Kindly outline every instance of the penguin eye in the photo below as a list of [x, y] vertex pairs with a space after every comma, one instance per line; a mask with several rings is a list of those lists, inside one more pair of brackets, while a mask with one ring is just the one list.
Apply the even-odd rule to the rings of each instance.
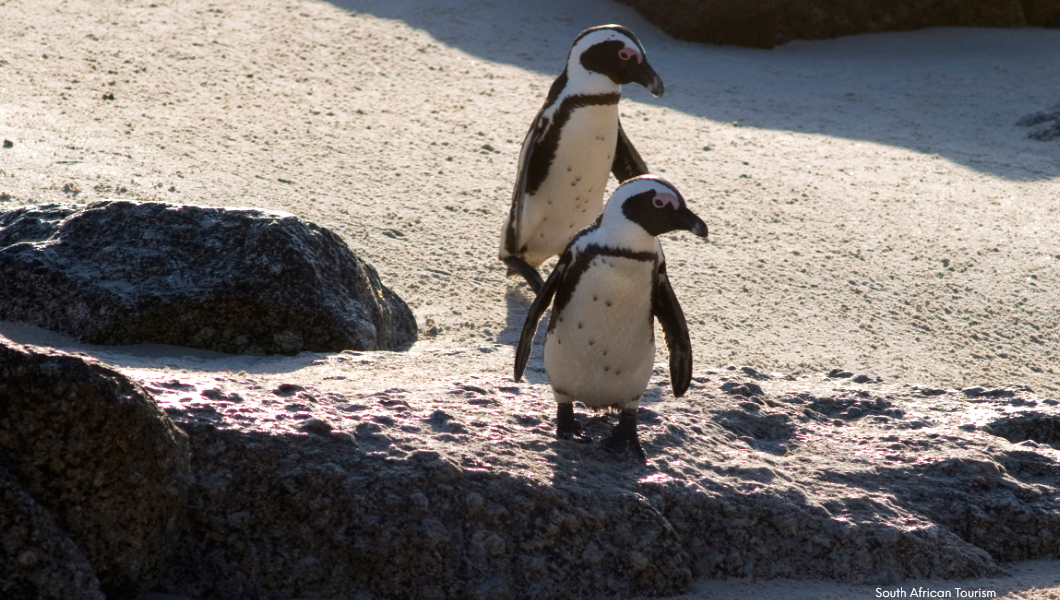
[[679, 210], [681, 206], [680, 200], [672, 194], [661, 192], [655, 195], [652, 202], [655, 207], [660, 209], [666, 206], [670, 206], [674, 210]]
[[624, 48], [618, 52], [619, 56], [621, 60], [626, 61], [630, 60], [634, 56], [634, 52], [628, 48]]

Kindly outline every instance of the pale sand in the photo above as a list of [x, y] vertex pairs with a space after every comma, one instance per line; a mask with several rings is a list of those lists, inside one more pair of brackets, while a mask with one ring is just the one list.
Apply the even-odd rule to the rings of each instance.
[[[510, 378], [513, 349], [531, 294], [496, 261], [497, 235], [508, 207], [519, 144], [575, 34], [589, 25], [621, 21], [637, 33], [668, 90], [661, 99], [629, 86], [622, 107], [624, 129], [654, 170], [675, 183], [712, 230], [708, 243], [678, 233], [664, 239], [671, 279], [688, 317], [698, 370], [735, 363], [824, 383], [822, 373], [836, 367], [882, 377], [887, 383], [947, 387], [1025, 385], [1046, 396], [1060, 394], [1057, 371], [1060, 239], [1060, 144], [1029, 141], [1016, 119], [1060, 102], [1060, 30], [940, 29], [789, 44], [771, 51], [695, 45], [671, 40], [627, 7], [601, 0], [576, 3], [460, 0], [437, 6], [425, 0], [250, 1], [0, 0], [0, 137], [15, 144], [0, 151], [0, 208], [25, 203], [123, 198], [285, 210], [335, 230], [414, 308], [423, 339], [411, 352], [353, 366], [318, 365], [320, 357], [232, 357], [183, 349], [90, 347], [35, 329], [6, 323], [0, 332], [19, 341], [43, 343], [95, 355], [126, 370], [248, 371], [265, 379], [318, 382], [339, 370], [350, 388], [382, 387], [399, 379]], [[688, 598], [877, 598], [874, 589], [821, 582], [704, 582]], [[1016, 577], [968, 584], [1010, 593], [1009, 598], [1059, 598], [1060, 572], [1054, 560], [1012, 565]], [[445, 353], [459, 349], [480, 349], [472, 359]]]

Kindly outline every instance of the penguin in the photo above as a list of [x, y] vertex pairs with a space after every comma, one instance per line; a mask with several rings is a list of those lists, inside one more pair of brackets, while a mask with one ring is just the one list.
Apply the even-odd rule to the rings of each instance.
[[509, 214], [501, 233], [499, 258], [508, 266], [508, 276], [520, 274], [536, 293], [541, 289], [542, 279], [536, 268], [550, 257], [561, 253], [576, 233], [593, 222], [600, 213], [609, 173], [613, 173], [620, 182], [649, 172], [647, 166], [622, 129], [618, 109], [622, 84], [639, 83], [655, 96], [663, 95], [665, 84], [647, 61], [643, 46], [629, 28], [613, 24], [589, 28], [577, 36], [569, 52], [565, 69], [554, 82], [522, 145], [518, 162], [519, 168]]
[[516, 382], [522, 377], [541, 315], [552, 305], [544, 347], [544, 365], [557, 402], [557, 438], [586, 440], [580, 425], [574, 418], [573, 403], [575, 399], [596, 410], [620, 409], [620, 421], [603, 445], [623, 455], [632, 450], [642, 461], [646, 460], [636, 429], [637, 408], [652, 374], [655, 354], [654, 318], [662, 325], [669, 353], [671, 383], [674, 395], [680, 398], [689, 388], [692, 370], [691, 344], [685, 317], [669, 281], [658, 235], [683, 229], [705, 239], [708, 226], [688, 208], [683, 196], [670, 182], [648, 174], [627, 180], [616, 189], [596, 222], [578, 233], [570, 242], [527, 313], [517, 348], [514, 373]]

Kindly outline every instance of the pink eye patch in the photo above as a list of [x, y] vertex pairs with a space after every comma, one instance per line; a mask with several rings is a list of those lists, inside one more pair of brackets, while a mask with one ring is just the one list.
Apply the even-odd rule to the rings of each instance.
[[657, 208], [662, 208], [665, 206], [670, 205], [675, 211], [681, 207], [678, 199], [675, 195], [667, 193], [658, 193], [653, 199], [653, 205]]
[[643, 58], [639, 51], [636, 50], [627, 46], [622, 49], [619, 53], [619, 57], [623, 60], [629, 60], [634, 57], [636, 57], [638, 64], [642, 62]]

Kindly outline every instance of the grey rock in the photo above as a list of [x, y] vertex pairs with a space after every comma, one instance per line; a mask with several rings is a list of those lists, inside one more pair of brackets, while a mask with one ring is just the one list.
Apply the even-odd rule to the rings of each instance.
[[84, 342], [102, 344], [162, 343], [249, 354], [403, 348], [416, 340], [416, 322], [407, 304], [381, 283], [374, 268], [357, 258], [339, 237], [328, 230], [286, 214], [249, 209], [230, 209], [104, 200], [84, 205], [47, 205], [17, 208], [0, 214], [0, 319], [27, 322], [76, 336]]
[[[842, 0], [620, 0], [631, 6], [670, 35], [681, 40], [766, 48], [771, 48], [794, 39], [820, 39], [863, 33], [906, 30], [943, 26], [1020, 27], [1029, 22], [1020, 0], [914, 0], [903, 2], [876, 0], [849, 2]], [[1056, 0], [1031, 0], [1034, 24], [1044, 26], [1060, 14]]]
[[1060, 447], [1060, 416], [1047, 414], [1035, 411], [1026, 412], [1006, 415], [989, 423], [991, 432], [1014, 443], [1030, 440], [1055, 447]]
[[740, 368], [741, 371], [749, 377], [756, 380], [769, 380], [771, 376], [760, 372], [752, 367], [748, 366], [745, 366]]
[[54, 523], [49, 513], [26, 494], [6, 470], [0, 467], [0, 539], [0, 597], [7, 599], [62, 600], [105, 600], [92, 567], [80, 550]]
[[967, 388], [960, 390], [960, 393], [967, 395], [970, 398], [1015, 398], [1015, 394], [1017, 394], [1017, 390], [1006, 388], [987, 389], [981, 386], [974, 386], [976, 387]]
[[540, 486], [514, 475], [470, 472], [434, 452], [422, 450], [394, 462], [390, 457], [357, 453], [357, 446], [339, 437], [288, 437], [207, 431], [200, 427], [189, 427], [197, 456], [221, 442], [227, 450], [210, 460], [210, 467], [197, 473], [188, 524], [181, 538], [180, 552], [161, 586], [168, 591], [202, 598], [311, 597], [339, 596], [361, 588], [384, 598], [549, 598], [640, 593], [666, 596], [684, 588], [690, 580], [689, 560], [661, 515], [643, 498], [628, 492], [616, 498], [598, 498], [589, 490]]
[[319, 435], [328, 435], [334, 430], [333, 426], [324, 420], [314, 418], [310, 418], [301, 425], [300, 430], [307, 433], [311, 433]]
[[1050, 141], [1054, 139], [1060, 138], [1060, 119], [1047, 126], [1030, 132], [1028, 135], [1029, 138], [1041, 141]]
[[[1012, 446], [994, 456], [958, 456], [945, 459], [907, 475], [918, 479], [918, 483], [900, 491], [901, 501], [971, 544], [986, 551], [997, 561], [1013, 561], [1045, 556], [1055, 552], [1060, 535], [1060, 521], [1042, 509], [1046, 505], [1055, 505], [1057, 498], [1045, 499], [1041, 489], [1054, 489], [1058, 482], [1057, 472], [1060, 467], [1055, 461], [1029, 449]], [[964, 480], [964, 489], [951, 485], [954, 480]]]
[[[766, 393], [761, 404], [703, 388], [692, 388], [685, 397], [646, 402], [639, 413], [641, 440], [652, 463], [641, 465], [617, 459], [599, 447], [615, 418], [579, 416], [592, 445], [554, 439], [554, 407], [543, 384], [521, 384], [519, 394], [505, 393], [502, 381], [453, 382], [416, 389], [361, 390], [355, 398], [334, 396], [303, 385], [317, 400], [298, 411], [335, 429], [308, 434], [274, 406], [284, 402], [253, 378], [209, 377], [182, 381], [181, 391], [165, 387], [168, 380], [144, 381], [191, 439], [195, 480], [177, 554], [158, 590], [195, 598], [324, 597], [364, 593], [380, 598], [556, 598], [679, 594], [692, 577], [819, 578], [879, 584], [910, 578], [967, 578], [1000, 574], [998, 561], [1045, 556], [1060, 551], [1060, 499], [1048, 491], [1060, 487], [1060, 464], [1034, 447], [1014, 446], [985, 427], [967, 431], [969, 399], [953, 393], [928, 398], [905, 386], [865, 391]], [[218, 387], [243, 399], [239, 404], [220, 402], [212, 415], [198, 409]], [[1010, 411], [1004, 398], [982, 398], [973, 405], [978, 417]]]
[[1060, 104], [1046, 110], [1024, 116], [1016, 122], [1016, 126], [1028, 127], [1037, 125], [1060, 119]]
[[187, 500], [187, 477], [190, 471], [188, 440], [138, 384], [96, 361], [53, 350], [11, 344], [0, 338], [0, 461], [22, 488], [50, 513], [56, 525], [73, 540], [94, 568], [102, 590], [110, 598], [129, 597], [150, 587], [162, 571], [175, 542], [182, 512]]
[[749, 397], [763, 394], [761, 386], [752, 382], [741, 383], [732, 381], [728, 381], [720, 386], [721, 390], [733, 395]]
[[883, 383], [883, 378], [879, 376], [873, 376], [865, 374], [860, 374], [853, 377], [852, 382], [860, 384], [869, 383]]
[[853, 373], [840, 368], [835, 368], [830, 371], [826, 376], [829, 378], [850, 378], [854, 376]]
[[979, 397], [988, 398], [1015, 398], [1017, 393], [1016, 390], [1005, 388], [997, 388], [990, 390], [984, 390], [978, 394]]
[[[1060, 103], [1048, 109], [1027, 115], [1016, 122], [1016, 126], [1028, 127], [1032, 128], [1028, 135], [1029, 138], [1041, 141], [1048, 141], [1053, 139], [1060, 138]], [[1057, 14], [1060, 15], [1060, 7], [1057, 7]]]

